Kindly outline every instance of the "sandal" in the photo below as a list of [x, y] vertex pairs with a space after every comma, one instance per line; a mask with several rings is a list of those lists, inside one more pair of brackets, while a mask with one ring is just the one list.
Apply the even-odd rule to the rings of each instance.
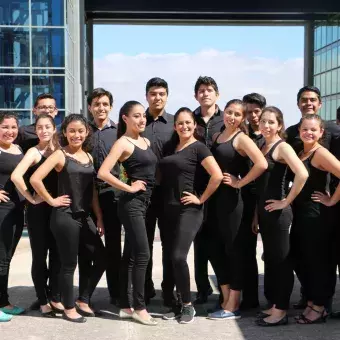
[[[300, 318], [297, 321], [298, 324], [312, 324], [321, 323], [325, 323], [327, 319], [327, 314], [325, 309], [321, 311], [318, 311], [316, 310], [312, 307], [310, 307], [311, 309], [312, 310], [320, 315], [319, 317], [314, 320], [311, 320], [302, 314]], [[303, 322], [300, 322], [301, 321]]]
[[[294, 316], [294, 318], [296, 321], [302, 319], [305, 315], [304, 316], [303, 312], [299, 313], [299, 314]], [[307, 305], [305, 309], [309, 308], [313, 308], [311, 306]]]

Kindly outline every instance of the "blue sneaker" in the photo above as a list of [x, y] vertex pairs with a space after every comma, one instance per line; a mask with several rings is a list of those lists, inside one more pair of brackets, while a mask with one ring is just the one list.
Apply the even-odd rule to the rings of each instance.
[[24, 313], [25, 311], [26, 310], [22, 308], [17, 306], [13, 306], [13, 308], [8, 308], [4, 307], [0, 308], [0, 312], [2, 312], [6, 314], [13, 315], [19, 315]]
[[239, 319], [241, 318], [241, 314], [240, 310], [237, 310], [233, 312], [227, 312], [223, 309], [218, 310], [218, 311], [208, 314], [208, 319], [217, 320], [227, 320], [225, 319], [232, 320]]
[[12, 315], [9, 315], [4, 313], [0, 311], [0, 322], [7, 322], [11, 320], [12, 319]]

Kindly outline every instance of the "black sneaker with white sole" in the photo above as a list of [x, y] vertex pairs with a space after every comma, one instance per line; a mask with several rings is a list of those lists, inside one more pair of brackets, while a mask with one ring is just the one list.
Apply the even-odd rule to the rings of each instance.
[[177, 319], [181, 317], [181, 313], [182, 307], [181, 305], [174, 305], [169, 311], [165, 313], [162, 317], [165, 320], [173, 320]]
[[180, 319], [180, 323], [183, 324], [188, 324], [194, 321], [194, 318], [196, 314], [196, 312], [193, 306], [194, 305], [183, 305], [181, 314]]

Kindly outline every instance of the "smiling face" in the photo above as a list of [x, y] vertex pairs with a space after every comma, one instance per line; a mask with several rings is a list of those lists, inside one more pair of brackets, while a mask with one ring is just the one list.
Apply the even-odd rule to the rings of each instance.
[[198, 89], [195, 98], [199, 103], [201, 107], [209, 108], [210, 107], [216, 104], [216, 102], [219, 96], [217, 92], [215, 90], [213, 86], [209, 85], [202, 84]]
[[36, 127], [36, 132], [38, 137], [41, 142], [49, 142], [52, 138], [56, 130], [55, 126], [54, 126], [49, 118], [42, 118], [37, 120], [35, 127]]
[[319, 141], [323, 134], [324, 130], [321, 126], [319, 120], [315, 119], [304, 119], [299, 127], [300, 137], [304, 144], [314, 144]]
[[141, 105], [134, 105], [130, 110], [128, 114], [126, 115], [122, 115], [122, 118], [126, 124], [127, 128], [131, 131], [135, 133], [141, 133], [145, 130], [146, 124], [146, 116], [144, 107]]
[[261, 132], [265, 139], [266, 138], [271, 138], [277, 135], [278, 135], [282, 128], [282, 125], [280, 125], [277, 118], [275, 112], [265, 111], [262, 115], [259, 123], [259, 127]]
[[301, 95], [298, 102], [298, 107], [301, 112], [302, 115], [311, 114], [317, 114], [319, 110], [321, 107], [321, 102], [316, 92], [310, 91], [306, 91], [301, 94]]
[[14, 141], [17, 137], [18, 133], [18, 125], [16, 119], [14, 118], [8, 117], [10, 118], [5, 118], [0, 125], [0, 142], [4, 144], [10, 146]]
[[163, 110], [167, 102], [168, 96], [167, 91], [164, 87], [152, 86], [148, 91], [146, 95], [146, 99], [148, 103], [149, 107], [149, 110], [154, 111], [159, 111]]
[[179, 113], [175, 122], [174, 128], [178, 135], [180, 139], [188, 139], [192, 137], [195, 131], [196, 125], [196, 124], [192, 115], [188, 112], [182, 111], [184, 112]]
[[89, 132], [87, 128], [83, 122], [79, 120], [74, 120], [69, 123], [66, 128], [66, 131], [63, 131], [63, 133], [66, 138], [70, 147], [79, 147], [84, 143]]
[[91, 105], [88, 106], [88, 110], [90, 111], [93, 116], [95, 120], [103, 121], [107, 119], [112, 108], [109, 97], [105, 95], [102, 96], [93, 98]]
[[238, 128], [240, 125], [244, 120], [244, 108], [242, 105], [238, 104], [230, 104], [229, 106], [225, 108], [224, 113], [224, 123], [226, 127], [226, 128], [231, 127], [234, 129]]

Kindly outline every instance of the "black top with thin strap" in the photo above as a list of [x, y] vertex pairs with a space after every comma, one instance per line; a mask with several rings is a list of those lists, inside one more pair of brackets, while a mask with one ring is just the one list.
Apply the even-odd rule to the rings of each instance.
[[287, 165], [274, 160], [273, 155], [274, 150], [283, 142], [283, 140], [278, 140], [264, 156], [268, 163], [268, 167], [264, 173], [256, 180], [257, 194], [257, 199], [259, 211], [263, 209], [266, 204], [266, 200], [273, 199], [277, 200], [281, 200], [286, 197], [285, 186], [285, 179], [287, 172]]
[[155, 174], [157, 162], [157, 157], [147, 143], [144, 138], [143, 138], [147, 147], [145, 150], [141, 148], [126, 138], [130, 143], [134, 145], [134, 149], [132, 153], [129, 158], [123, 161], [122, 164], [126, 172], [129, 182], [138, 180], [145, 181], [147, 184], [148, 189], [150, 189], [154, 186], [155, 180]]
[[89, 156], [89, 162], [85, 164], [82, 163], [70, 156], [66, 154], [64, 150], [62, 150], [65, 156], [65, 164], [62, 170], [58, 174], [58, 196], [65, 195], [69, 195], [72, 202], [70, 207], [58, 207], [58, 209], [74, 213], [74, 214], [81, 213], [89, 214], [92, 206], [93, 190], [95, 172], [93, 164]]
[[15, 186], [13, 182], [12, 182], [10, 178], [12, 173], [16, 167], [23, 158], [24, 155], [22, 153], [18, 154], [14, 154], [10, 153], [0, 150], [0, 190], [4, 190], [8, 193], [8, 197], [9, 197], [11, 201], [16, 202], [23, 201], [24, 199], [22, 195], [17, 191]]

